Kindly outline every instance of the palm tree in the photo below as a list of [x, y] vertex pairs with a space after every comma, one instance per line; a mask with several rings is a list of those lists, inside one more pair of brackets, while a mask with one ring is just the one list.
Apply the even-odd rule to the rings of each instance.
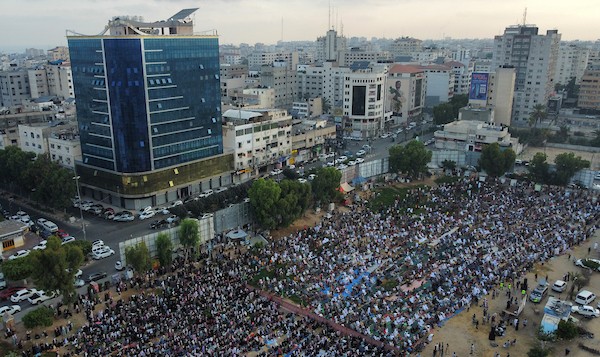
[[529, 124], [530, 128], [531, 126], [536, 127], [538, 122], [542, 122], [547, 116], [547, 112], [545, 106], [541, 104], [536, 104], [533, 108], [533, 110], [530, 115], [529, 120]]

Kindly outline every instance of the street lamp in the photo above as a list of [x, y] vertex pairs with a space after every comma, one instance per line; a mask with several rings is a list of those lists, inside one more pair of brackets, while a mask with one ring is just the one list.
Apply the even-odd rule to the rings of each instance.
[[82, 225], [82, 230], [84, 238], [84, 240], [87, 240], [85, 227], [85, 223], [84, 223], [82, 210], [81, 206], [82, 202], [82, 198], [80, 192], [79, 182], [80, 176], [75, 176], [71, 179], [75, 180], [76, 184], [77, 193], [79, 201], [78, 207], [79, 207], [81, 223]]

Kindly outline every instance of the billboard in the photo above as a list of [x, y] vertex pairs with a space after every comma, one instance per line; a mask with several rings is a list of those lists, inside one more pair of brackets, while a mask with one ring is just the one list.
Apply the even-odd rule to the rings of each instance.
[[469, 100], [486, 100], [487, 96], [488, 84], [488, 73], [473, 73], [472, 75], [469, 94]]

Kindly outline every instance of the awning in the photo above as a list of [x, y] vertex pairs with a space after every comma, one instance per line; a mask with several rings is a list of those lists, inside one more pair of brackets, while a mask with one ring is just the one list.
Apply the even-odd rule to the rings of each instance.
[[341, 184], [341, 190], [345, 193], [351, 192], [353, 189], [354, 191], [354, 187], [350, 186], [347, 182], [345, 182]]

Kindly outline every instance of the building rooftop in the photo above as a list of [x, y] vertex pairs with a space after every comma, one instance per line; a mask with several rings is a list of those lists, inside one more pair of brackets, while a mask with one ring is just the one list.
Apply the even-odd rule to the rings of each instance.
[[390, 68], [389, 72], [390, 74], [397, 73], [421, 73], [424, 71], [417, 66], [411, 65], [395, 64]]
[[17, 234], [23, 231], [24, 231], [27, 226], [25, 223], [19, 221], [11, 220], [0, 221], [0, 240], [4, 239], [5, 237]]

